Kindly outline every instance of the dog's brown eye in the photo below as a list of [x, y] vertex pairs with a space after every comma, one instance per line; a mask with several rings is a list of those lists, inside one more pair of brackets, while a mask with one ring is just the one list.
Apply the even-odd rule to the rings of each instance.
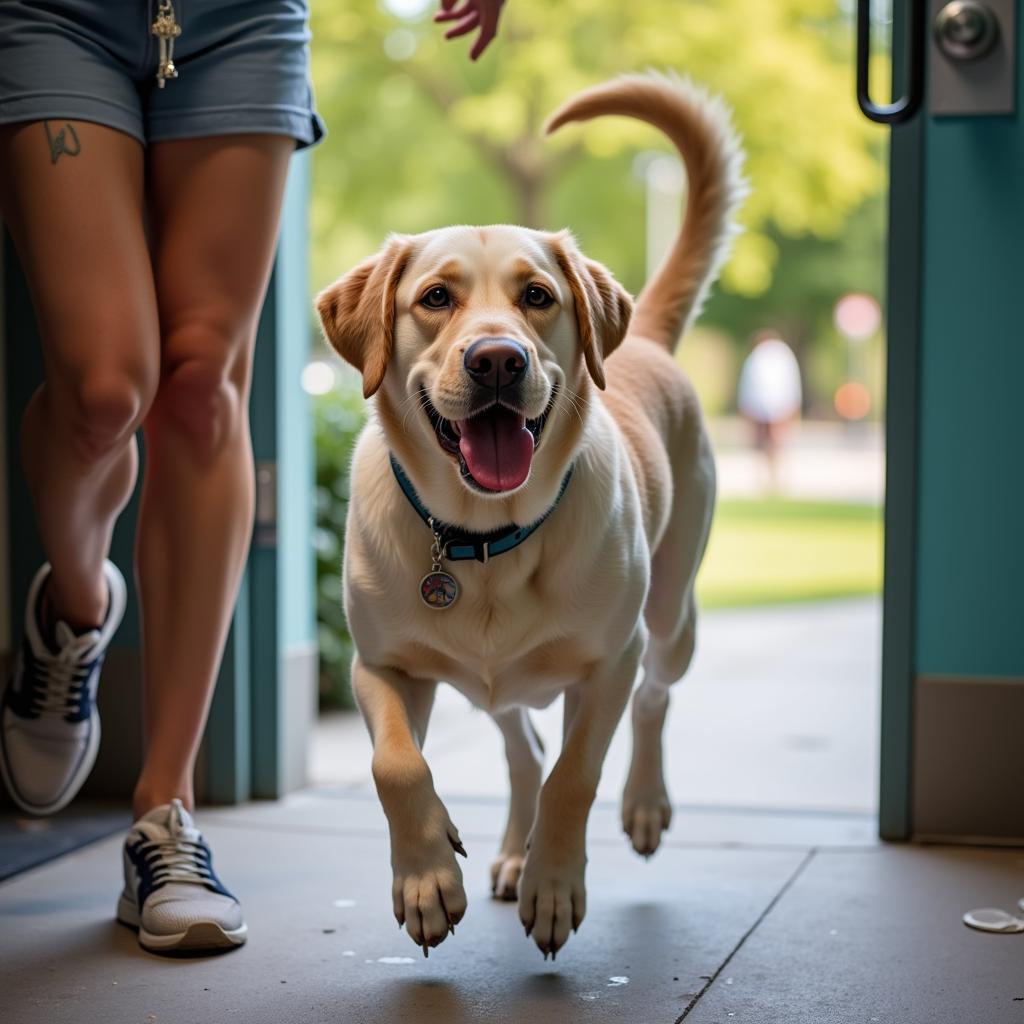
[[554, 302], [553, 296], [543, 287], [536, 285], [528, 285], [523, 295], [523, 300], [524, 304], [533, 308], [541, 309], [546, 308]]
[[421, 299], [421, 304], [431, 309], [443, 309], [451, 304], [450, 294], [446, 288], [442, 286], [435, 286], [426, 292]]

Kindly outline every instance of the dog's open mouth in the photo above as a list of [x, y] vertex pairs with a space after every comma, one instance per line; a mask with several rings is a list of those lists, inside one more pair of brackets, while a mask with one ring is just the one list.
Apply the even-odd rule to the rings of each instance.
[[539, 446], [545, 422], [553, 406], [557, 390], [556, 384], [546, 410], [538, 417], [529, 420], [520, 411], [497, 402], [465, 419], [449, 420], [441, 416], [430, 402], [424, 397], [423, 404], [441, 448], [457, 459], [463, 479], [481, 490], [500, 493], [517, 489], [528, 478], [535, 449]]

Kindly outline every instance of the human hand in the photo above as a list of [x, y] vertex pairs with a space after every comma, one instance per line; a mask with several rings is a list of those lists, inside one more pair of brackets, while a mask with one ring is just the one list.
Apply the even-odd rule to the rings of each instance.
[[433, 17], [436, 23], [455, 22], [457, 23], [444, 34], [446, 39], [458, 38], [479, 28], [480, 32], [469, 54], [471, 60], [477, 60], [497, 34], [498, 23], [504, 0], [462, 0], [458, 7], [459, 0], [440, 0], [442, 9]]

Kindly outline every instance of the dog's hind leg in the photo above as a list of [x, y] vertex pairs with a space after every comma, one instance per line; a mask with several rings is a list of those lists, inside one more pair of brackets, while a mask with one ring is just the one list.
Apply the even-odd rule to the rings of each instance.
[[662, 734], [669, 703], [669, 685], [685, 672], [693, 652], [696, 614], [692, 612], [673, 644], [651, 638], [646, 658], [643, 681], [633, 695], [632, 716], [633, 750], [622, 802], [622, 826], [637, 853], [649, 857], [658, 847], [662, 832], [668, 829], [671, 819], [671, 805], [664, 779]]
[[543, 774], [544, 748], [525, 708], [513, 708], [493, 715], [503, 735], [510, 779], [510, 801], [507, 825], [498, 856], [491, 865], [492, 894], [498, 899], [514, 901], [517, 897], [517, 885], [523, 866], [526, 850], [526, 841], [533, 826], [537, 800]]
[[644, 613], [650, 634], [642, 682], [633, 695], [632, 708], [633, 751], [622, 803], [622, 825], [636, 852], [647, 857], [656, 850], [671, 821], [671, 805], [664, 780], [662, 734], [669, 703], [669, 687], [686, 673], [694, 651], [697, 613], [693, 589], [696, 572], [706, 545], [714, 502], [715, 476], [711, 450], [702, 432], [673, 458], [674, 492], [672, 509], [667, 529], [652, 560], [651, 585]]

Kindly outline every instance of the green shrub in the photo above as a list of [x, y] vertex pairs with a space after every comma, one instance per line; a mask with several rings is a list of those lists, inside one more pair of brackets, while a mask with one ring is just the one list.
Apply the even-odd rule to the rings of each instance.
[[331, 392], [313, 399], [316, 454], [316, 529], [314, 537], [317, 562], [317, 610], [320, 659], [319, 695], [321, 708], [353, 708], [354, 704], [351, 692], [350, 671], [353, 649], [343, 610], [341, 580], [341, 567], [349, 491], [349, 469], [354, 442], [365, 420], [364, 402], [359, 389], [344, 385]]

